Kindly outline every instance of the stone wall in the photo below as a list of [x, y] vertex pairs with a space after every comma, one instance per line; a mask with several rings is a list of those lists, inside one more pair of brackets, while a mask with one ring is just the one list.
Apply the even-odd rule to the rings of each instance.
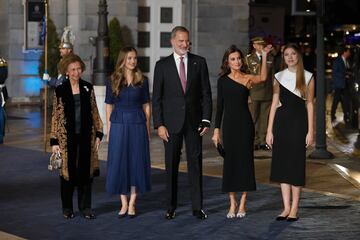
[[[0, 34], [0, 55], [8, 61], [9, 65], [9, 76], [6, 82], [10, 96], [14, 102], [39, 101], [40, 90], [43, 86], [43, 82], [38, 75], [38, 60], [42, 51], [33, 51], [23, 52], [24, 38], [24, 15], [23, 0], [0, 0], [0, 31], [7, 34]], [[71, 25], [76, 36], [74, 51], [83, 58], [86, 65], [86, 70], [83, 76], [85, 80], [91, 81], [92, 64], [90, 64], [95, 56], [95, 48], [89, 43], [89, 36], [97, 36], [98, 18], [98, 0], [49, 0], [49, 13], [55, 24], [60, 37], [65, 25]], [[119, 19], [121, 26], [125, 27], [127, 32], [125, 41], [129, 44], [136, 44], [137, 18], [137, 1], [131, 0], [108, 0], [108, 20], [115, 16]]]
[[[203, 56], [207, 59], [214, 96], [216, 92], [216, 81], [223, 53], [230, 44], [236, 44], [247, 53], [248, 36], [249, 0], [182, 0], [183, 6], [183, 24], [191, 30], [192, 52]], [[7, 83], [10, 96], [16, 101], [27, 101], [31, 97], [39, 97], [40, 89], [43, 84], [37, 73], [38, 60], [41, 51], [23, 52], [24, 36], [24, 20], [22, 0], [0, 0], [0, 31], [7, 34], [0, 35], [0, 54], [9, 61], [9, 76]], [[60, 36], [65, 25], [71, 25], [76, 36], [75, 47], [75, 52], [82, 57], [86, 64], [87, 69], [84, 74], [84, 79], [90, 81], [92, 70], [92, 61], [95, 56], [95, 48], [89, 41], [89, 36], [97, 36], [98, 16], [98, 0], [49, 0], [50, 15], [54, 22]], [[126, 43], [136, 45], [137, 41], [137, 32], [138, 26], [137, 22], [138, 0], [107, 0], [108, 8], [108, 21], [115, 16], [119, 19], [121, 26], [125, 27], [127, 32], [125, 39]]]
[[196, 0], [197, 4], [192, 6], [193, 10], [192, 29], [192, 38], [193, 44], [192, 51], [206, 58], [208, 64], [212, 87], [213, 92], [213, 96], [216, 96], [216, 82], [220, 68], [222, 58], [226, 48], [233, 44], [237, 45], [245, 54], [248, 50], [248, 38], [249, 0], [225, 0], [221, 1], [215, 0]]

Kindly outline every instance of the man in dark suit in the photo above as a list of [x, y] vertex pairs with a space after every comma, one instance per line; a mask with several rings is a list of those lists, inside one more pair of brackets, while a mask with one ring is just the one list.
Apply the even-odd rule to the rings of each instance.
[[336, 111], [338, 103], [341, 102], [342, 107], [344, 115], [344, 120], [347, 125], [350, 121], [349, 106], [349, 101], [347, 85], [347, 71], [350, 67], [348, 60], [351, 55], [350, 49], [346, 47], [343, 47], [341, 55], [336, 58], [333, 63], [332, 74], [333, 85], [334, 91], [332, 106], [331, 111], [331, 119], [333, 126], [336, 121]]
[[167, 184], [168, 210], [166, 214], [166, 219], [174, 219], [177, 205], [177, 184], [178, 170], [183, 140], [185, 138], [186, 154], [192, 204], [193, 215], [200, 219], [206, 219], [207, 215], [202, 209], [202, 204], [203, 200], [202, 193], [202, 136], [208, 132], [210, 125], [212, 110], [212, 103], [211, 90], [206, 60], [202, 57], [189, 53], [189, 32], [185, 27], [177, 26], [172, 30], [171, 37], [171, 43], [174, 51], [171, 55], [160, 60], [156, 64], [154, 73], [153, 94], [152, 102], [153, 108], [153, 115], [154, 127], [162, 140], [163, 138], [165, 149], [165, 164], [167, 180]]

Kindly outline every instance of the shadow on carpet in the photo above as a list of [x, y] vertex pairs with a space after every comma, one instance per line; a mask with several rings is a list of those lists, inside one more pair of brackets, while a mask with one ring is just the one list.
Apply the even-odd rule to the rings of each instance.
[[[187, 174], [179, 174], [179, 206], [177, 210], [177, 216], [174, 220], [168, 221], [163, 217], [166, 210], [165, 197], [165, 175], [163, 170], [152, 169], [152, 191], [139, 197], [137, 203], [137, 217], [133, 219], [128, 218], [118, 219], [119, 199], [115, 196], [109, 196], [105, 191], [106, 162], [101, 163], [101, 176], [95, 179], [93, 187], [93, 206], [98, 218], [94, 220], [86, 220], [80, 217], [78, 211], [75, 218], [71, 220], [64, 220], [61, 212], [59, 188], [59, 178], [56, 172], [48, 172], [47, 167], [49, 154], [41, 152], [21, 149], [0, 145], [0, 230], [12, 234], [29, 239], [183, 239], [321, 239], [355, 239], [359, 236], [360, 231], [357, 225], [360, 221], [360, 207], [358, 202], [347, 201], [314, 193], [303, 193], [301, 201], [300, 220], [294, 223], [280, 222], [273, 221], [275, 217], [281, 210], [281, 202], [279, 188], [259, 184], [257, 192], [248, 193], [247, 216], [243, 219], [225, 219], [228, 203], [227, 195], [221, 192], [221, 179], [212, 177], [204, 177], [204, 208], [209, 215], [209, 219], [202, 221], [195, 218], [191, 215], [190, 197], [187, 186]], [[76, 197], [73, 204], [76, 210]]]

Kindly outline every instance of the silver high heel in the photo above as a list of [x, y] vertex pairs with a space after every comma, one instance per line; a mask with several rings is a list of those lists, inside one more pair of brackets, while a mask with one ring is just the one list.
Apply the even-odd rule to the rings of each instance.
[[246, 212], [238, 212], [236, 215], [237, 218], [244, 218], [246, 216]]

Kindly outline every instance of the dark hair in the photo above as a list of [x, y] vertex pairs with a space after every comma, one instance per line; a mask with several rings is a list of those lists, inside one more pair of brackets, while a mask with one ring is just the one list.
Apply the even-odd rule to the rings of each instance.
[[67, 70], [69, 65], [76, 62], [79, 62], [82, 70], [82, 72], [84, 72], [86, 68], [85, 64], [79, 56], [75, 54], [71, 53], [63, 57], [59, 63], [59, 70], [62, 75], [66, 75]]
[[[225, 52], [222, 59], [221, 70], [219, 74], [221, 76], [228, 75], [231, 71], [229, 67], [228, 62], [229, 55], [235, 52], [238, 52], [240, 54], [240, 58], [241, 58], [243, 62], [243, 54], [239, 48], [238, 49], [236, 45], [231, 45]], [[242, 71], [243, 69], [243, 63], [241, 69]]]
[[[137, 55], [137, 51], [134, 47], [128, 46], [121, 49], [118, 56], [115, 70], [113, 74], [111, 76], [111, 82], [112, 92], [115, 96], [119, 96], [122, 87], [126, 86], [125, 72], [124, 69], [125, 68], [124, 63], [128, 54], [131, 52], [135, 52], [136, 56]], [[141, 71], [138, 67], [138, 65], [137, 65], [132, 72], [133, 76], [133, 85], [142, 85], [144, 80], [144, 77]]]
[[305, 76], [304, 67], [301, 49], [300, 49], [298, 45], [294, 43], [289, 43], [285, 45], [283, 52], [283, 60], [285, 63], [284, 55], [285, 51], [289, 48], [294, 49], [298, 56], [297, 70], [296, 73], [296, 89], [298, 89], [302, 97], [305, 97], [306, 95], [306, 91]]
[[183, 26], [177, 26], [173, 28], [171, 32], [171, 38], [173, 39], [176, 35], [176, 34], [178, 31], [183, 32], [185, 32], [189, 34], [189, 33], [188, 29]]

